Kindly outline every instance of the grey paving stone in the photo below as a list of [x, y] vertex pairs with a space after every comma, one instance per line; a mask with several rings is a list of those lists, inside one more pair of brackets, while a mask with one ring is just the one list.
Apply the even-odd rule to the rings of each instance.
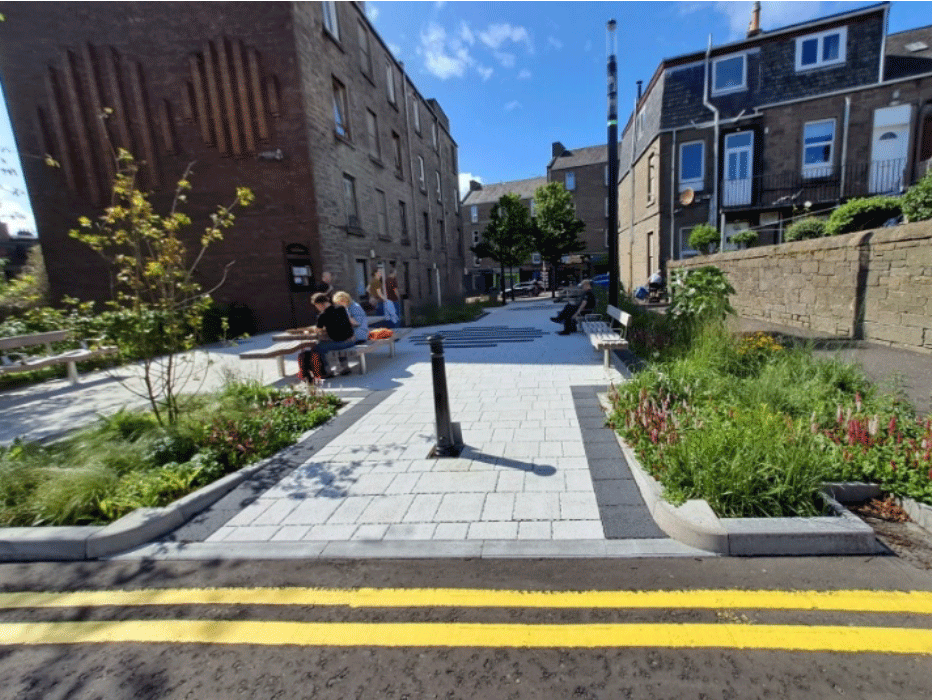
[[624, 477], [626, 468], [622, 470], [622, 463], [620, 459], [591, 459], [589, 462], [589, 468], [593, 481], [609, 479], [618, 479]]
[[633, 538], [657, 538], [666, 536], [654, 522], [646, 507], [626, 506], [607, 506], [600, 509], [603, 524], [606, 538], [610, 539]]
[[599, 506], [634, 505], [645, 505], [636, 482], [632, 479], [607, 479], [596, 482], [595, 493]]
[[595, 443], [588, 443], [584, 445], [585, 449], [585, 454], [589, 461], [603, 459], [620, 459], [622, 455], [621, 451], [616, 441], [611, 442]]

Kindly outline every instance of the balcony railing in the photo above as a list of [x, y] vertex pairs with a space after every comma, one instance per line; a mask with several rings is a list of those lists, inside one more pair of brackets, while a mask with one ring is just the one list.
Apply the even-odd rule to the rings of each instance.
[[849, 198], [885, 194], [898, 194], [911, 183], [907, 181], [905, 172], [906, 158], [850, 164], [843, 167], [810, 167], [803, 171], [772, 173], [742, 179], [722, 180], [722, 206], [727, 209], [744, 208], [765, 208], [834, 202]]

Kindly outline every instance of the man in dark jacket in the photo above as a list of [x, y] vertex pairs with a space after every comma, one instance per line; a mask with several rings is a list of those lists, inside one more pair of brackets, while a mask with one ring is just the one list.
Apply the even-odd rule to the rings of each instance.
[[558, 316], [551, 318], [551, 321], [564, 324], [564, 330], [559, 332], [560, 335], [568, 335], [575, 331], [577, 322], [580, 317], [591, 312], [595, 307], [596, 301], [590, 280], [584, 280], [581, 284], [582, 294], [579, 305], [575, 305], [570, 303], [566, 304]]
[[[345, 307], [332, 304], [326, 293], [318, 292], [312, 298], [312, 303], [318, 312], [316, 327], [320, 341], [309, 351], [303, 352], [299, 359], [302, 378], [306, 380], [318, 380], [332, 376], [325, 365], [325, 357], [327, 353], [349, 348], [355, 345], [354, 331]], [[348, 374], [350, 370], [346, 369], [343, 373]]]

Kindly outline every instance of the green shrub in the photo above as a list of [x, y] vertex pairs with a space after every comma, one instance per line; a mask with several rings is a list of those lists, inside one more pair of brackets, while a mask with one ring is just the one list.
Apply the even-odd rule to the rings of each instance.
[[670, 287], [670, 305], [667, 313], [679, 322], [688, 325], [715, 318], [723, 318], [734, 311], [729, 302], [729, 295], [736, 292], [729, 283], [724, 273], [713, 265], [688, 270], [678, 269], [672, 273]]
[[[419, 327], [455, 323], [470, 322], [481, 316], [484, 312], [484, 305], [476, 303], [467, 304], [445, 305], [439, 307], [432, 304], [426, 306], [412, 314], [410, 321], [411, 327]], [[486, 305], [489, 306], [500, 306], [497, 302]]]
[[886, 196], [878, 196], [868, 198], [854, 199], [840, 206], [833, 211], [826, 224], [825, 235], [830, 236], [865, 230], [881, 226], [888, 220], [901, 214], [901, 204], [899, 199]]
[[743, 245], [749, 248], [757, 244], [759, 237], [757, 232], [749, 229], [749, 230], [742, 231], [732, 236], [731, 241], [736, 244]]
[[796, 221], [787, 228], [784, 235], [784, 241], [789, 242], [800, 240], [813, 239], [825, 236], [826, 223], [824, 220], [810, 217]]
[[709, 254], [715, 249], [720, 241], [720, 236], [717, 230], [712, 226], [708, 224], [699, 224], [692, 229], [689, 239], [689, 245], [703, 254]]
[[901, 199], [902, 207], [902, 212], [908, 222], [914, 222], [932, 219], [932, 169], [931, 167], [924, 177], [907, 191]]

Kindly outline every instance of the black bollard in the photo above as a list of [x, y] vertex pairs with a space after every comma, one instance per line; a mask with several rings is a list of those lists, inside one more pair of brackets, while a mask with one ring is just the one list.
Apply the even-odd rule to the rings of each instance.
[[455, 457], [459, 455], [463, 447], [459, 424], [451, 422], [451, 418], [446, 380], [443, 341], [443, 335], [434, 335], [427, 338], [431, 349], [432, 372], [437, 433], [437, 443], [431, 455], [435, 457]]

